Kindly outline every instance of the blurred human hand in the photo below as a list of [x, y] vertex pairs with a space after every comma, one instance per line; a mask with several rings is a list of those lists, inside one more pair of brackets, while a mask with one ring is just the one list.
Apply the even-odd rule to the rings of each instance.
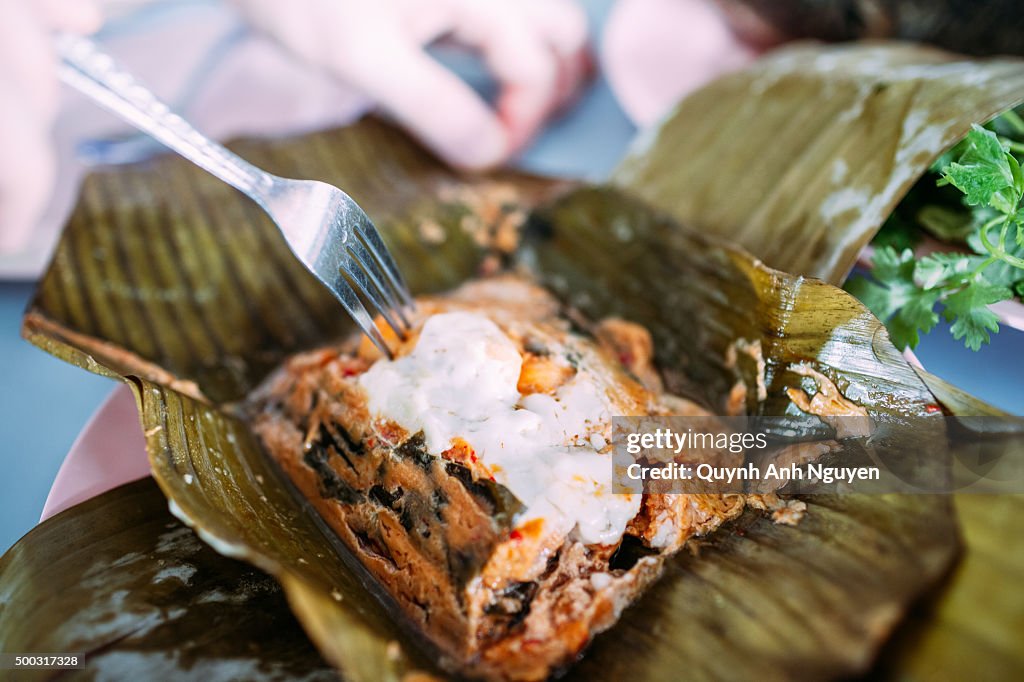
[[[367, 95], [429, 146], [454, 165], [471, 169], [489, 167], [505, 160], [524, 146], [551, 113], [573, 96], [587, 68], [585, 15], [573, 0], [371, 0], [234, 0], [250, 22], [307, 62], [322, 67]], [[502, 87], [493, 110], [459, 78], [428, 55], [423, 47], [446, 34], [480, 52]]]
[[618, 0], [609, 16], [603, 37], [602, 62], [613, 91], [632, 120], [642, 127], [655, 123], [676, 103], [688, 94], [720, 76], [751, 63], [766, 45], [753, 39], [753, 30], [738, 31], [737, 26], [743, 22], [748, 29], [751, 21], [741, 22], [739, 3], [728, 11], [723, 11], [721, 0]]
[[100, 14], [93, 0], [0, 0], [0, 94], [0, 252], [16, 251], [24, 245], [47, 205], [55, 178], [55, 153], [51, 137], [51, 128], [58, 108], [58, 83], [56, 75], [56, 58], [52, 48], [51, 33], [58, 30], [89, 34], [99, 27]]

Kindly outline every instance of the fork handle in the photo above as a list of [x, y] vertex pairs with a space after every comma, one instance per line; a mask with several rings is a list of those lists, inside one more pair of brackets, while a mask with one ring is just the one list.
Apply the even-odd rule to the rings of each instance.
[[59, 70], [60, 79], [178, 153], [249, 196], [265, 208], [264, 197], [272, 184], [272, 176], [244, 160], [199, 132], [172, 110], [89, 39], [67, 34], [59, 34], [55, 40], [57, 52], [60, 59]]

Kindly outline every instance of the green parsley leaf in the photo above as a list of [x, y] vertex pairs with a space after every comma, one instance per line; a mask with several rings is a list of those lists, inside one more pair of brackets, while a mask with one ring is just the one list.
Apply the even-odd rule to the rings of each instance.
[[965, 137], [952, 147], [940, 155], [932, 164], [928, 170], [933, 173], [941, 176], [948, 165], [958, 160], [967, 150], [969, 145]]
[[975, 124], [967, 137], [968, 147], [958, 161], [949, 164], [943, 171], [943, 178], [963, 192], [969, 205], [992, 206], [1004, 213], [1014, 213], [1019, 195], [1015, 179], [1020, 175], [1019, 164], [1016, 171], [1010, 166], [1012, 159], [995, 133]]
[[[1024, 279], [1024, 271], [1004, 261], [996, 261], [988, 266], [984, 271], [984, 278], [991, 284], [1010, 287], [1019, 280]], [[968, 244], [981, 256], [987, 256], [987, 252], [981, 243], [979, 234], [974, 234], [968, 240]], [[1007, 253], [1015, 257], [1024, 259], [1024, 247], [1011, 241], [1007, 246]], [[977, 256], [971, 256], [972, 267], [977, 267], [984, 258]]]
[[937, 290], [919, 291], [914, 295], [910, 297], [889, 321], [888, 326], [891, 338], [896, 346], [901, 350], [908, 348], [916, 348], [920, 341], [920, 333], [927, 334], [934, 328], [940, 318], [934, 308], [942, 293]]
[[905, 249], [898, 251], [891, 247], [884, 247], [876, 250], [872, 258], [873, 274], [878, 280], [885, 282], [912, 281], [914, 265], [914, 258], [912, 249]]
[[991, 304], [1011, 298], [1013, 293], [1008, 288], [991, 284], [983, 279], [978, 279], [970, 283], [961, 290], [948, 296], [945, 301], [944, 317], [948, 321], [954, 321], [951, 331], [956, 340], [963, 339], [967, 347], [975, 351], [979, 350], [982, 344], [990, 343], [990, 332], [997, 333], [999, 329], [998, 318], [987, 306]]
[[916, 263], [912, 251], [908, 248], [899, 253], [891, 247], [883, 247], [876, 250], [873, 258], [872, 281], [864, 277], [855, 277], [848, 281], [846, 287], [848, 291], [859, 299], [881, 320], [887, 324], [891, 339], [898, 348], [916, 347], [920, 339], [920, 332], [928, 333], [937, 323], [939, 318], [933, 309], [941, 294], [941, 290], [924, 290], [915, 281]]
[[[933, 163], [931, 171], [942, 176], [933, 186], [920, 180], [890, 218], [874, 243], [876, 248], [871, 279], [855, 277], [846, 286], [888, 325], [893, 342], [900, 347], [917, 345], [920, 332], [929, 332], [939, 320], [934, 308], [939, 304], [955, 338], [974, 351], [991, 340], [990, 334], [998, 332], [998, 318], [989, 308], [991, 304], [1017, 296], [1024, 298], [1024, 172], [1017, 154], [1024, 153], [1024, 119], [1012, 111], [982, 126], [973, 126], [967, 136]], [[932, 253], [917, 260], [906, 247], [916, 245], [919, 239], [914, 233], [928, 232], [947, 242], [966, 243], [973, 253]]]
[[880, 320], [884, 322], [889, 319], [896, 309], [889, 292], [889, 289], [874, 282], [870, 279], [861, 275], [856, 275], [848, 279], [844, 286], [845, 290], [859, 300]]
[[966, 276], [982, 259], [978, 257], [970, 257], [960, 253], [935, 253], [924, 257], [917, 262], [914, 272], [914, 278], [923, 289], [932, 289], [941, 286], [953, 285]]

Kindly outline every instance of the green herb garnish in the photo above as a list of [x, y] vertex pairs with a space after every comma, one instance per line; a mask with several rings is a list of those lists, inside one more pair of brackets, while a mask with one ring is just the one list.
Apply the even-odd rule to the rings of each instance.
[[916, 224], [943, 240], [965, 243], [973, 252], [937, 253], [916, 259], [908, 244], [892, 238], [893, 229], [906, 234], [908, 219], [901, 213], [893, 215], [886, 240], [876, 241], [871, 278], [857, 276], [849, 281], [846, 288], [866, 304], [888, 326], [893, 342], [900, 348], [917, 346], [921, 333], [928, 333], [939, 321], [939, 312], [950, 323], [953, 336], [975, 352], [999, 330], [998, 319], [988, 306], [1024, 294], [1024, 176], [1016, 153], [1024, 153], [1024, 144], [1008, 135], [1024, 139], [1024, 121], [1011, 110], [985, 127], [975, 125], [963, 141], [940, 158], [931, 170], [941, 175], [934, 187], [952, 187], [959, 191], [959, 205], [930, 204], [913, 207]]

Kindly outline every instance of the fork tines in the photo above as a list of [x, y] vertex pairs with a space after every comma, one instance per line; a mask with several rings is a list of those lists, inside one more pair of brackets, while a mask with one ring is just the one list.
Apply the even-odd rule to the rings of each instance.
[[336, 281], [329, 283], [346, 309], [379, 350], [389, 358], [394, 356], [374, 318], [378, 313], [399, 339], [406, 339], [411, 328], [409, 317], [414, 308], [414, 303], [391, 256], [375, 228], [366, 219], [343, 245], [338, 245], [338, 276]]

